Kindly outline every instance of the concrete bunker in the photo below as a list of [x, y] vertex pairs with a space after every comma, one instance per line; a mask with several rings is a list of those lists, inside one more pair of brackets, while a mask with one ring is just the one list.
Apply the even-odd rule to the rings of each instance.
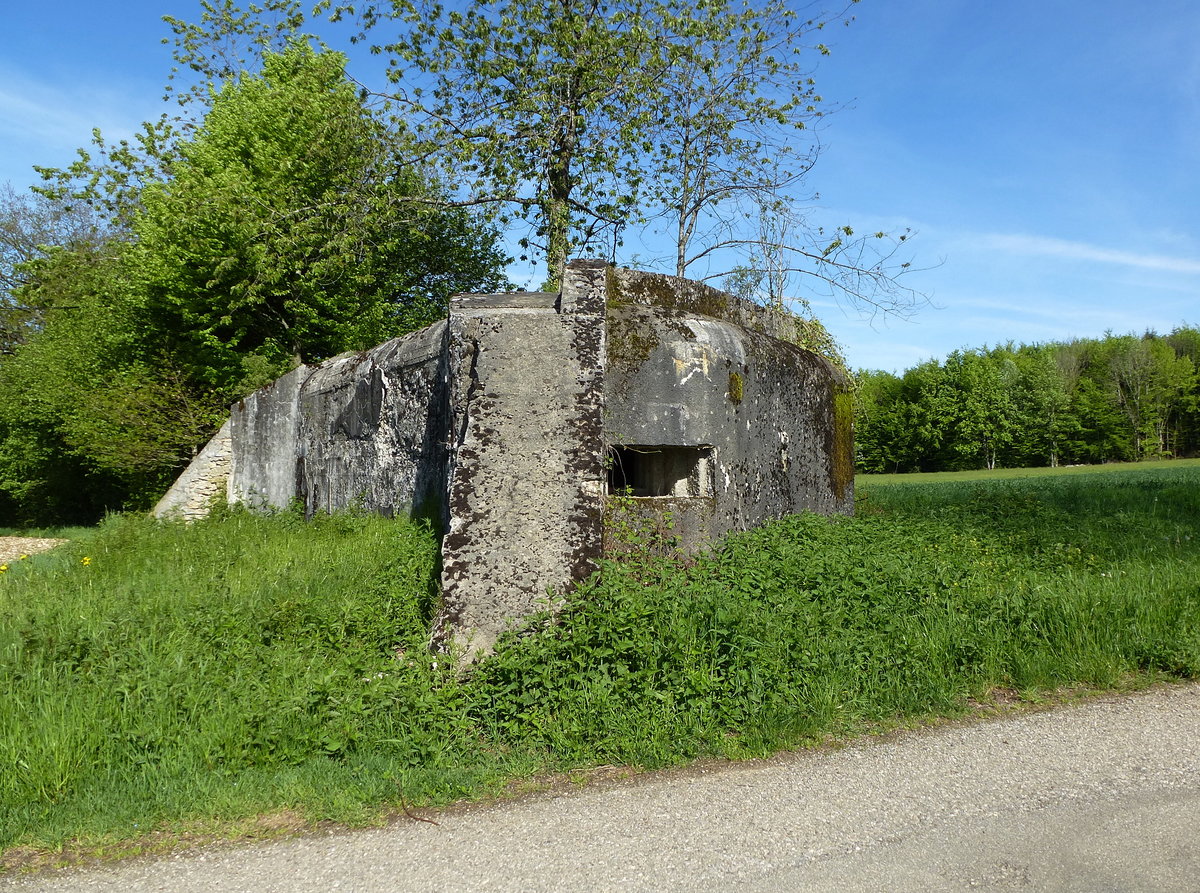
[[154, 511], [160, 516], [197, 517], [220, 489], [231, 503], [284, 507], [299, 499], [309, 514], [358, 504], [383, 514], [428, 516], [442, 533], [443, 605], [434, 623], [433, 642], [460, 649], [466, 658], [490, 650], [503, 630], [547, 605], [593, 570], [605, 547], [605, 521], [617, 509], [652, 523], [670, 516], [679, 548], [692, 551], [733, 532], [797, 511], [850, 512], [853, 503], [852, 436], [846, 379], [830, 362], [797, 346], [800, 322], [789, 314], [759, 307], [690, 280], [616, 268], [595, 260], [569, 263], [561, 292], [456, 296], [445, 320], [370, 350], [334, 358], [316, 367], [301, 367], [234, 405], [229, 423], [180, 478]]

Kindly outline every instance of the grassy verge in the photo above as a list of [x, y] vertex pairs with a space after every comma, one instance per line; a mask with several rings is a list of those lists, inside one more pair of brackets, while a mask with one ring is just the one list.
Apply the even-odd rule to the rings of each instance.
[[1186, 468], [1200, 469], [1200, 459], [1167, 459], [1128, 463], [1112, 463], [1100, 465], [1075, 465], [1058, 467], [981, 469], [952, 472], [890, 474], [856, 474], [856, 483], [868, 486], [893, 484], [942, 483], [957, 481], [989, 481], [1036, 477], [1049, 477], [1142, 471], [1175, 470]]
[[423, 652], [436, 543], [426, 530], [405, 523], [346, 515], [307, 525], [289, 516], [262, 519], [235, 513], [188, 528], [118, 517], [69, 551], [32, 558], [0, 580], [0, 765], [16, 767], [0, 777], [0, 848], [103, 847], [152, 832], [178, 839], [201, 829], [243, 829], [249, 816], [287, 812], [307, 821], [369, 822], [393, 809], [489, 794], [536, 773], [610, 764], [657, 767], [703, 756], [750, 757], [913, 717], [958, 714], [997, 687], [1033, 694], [1073, 683], [1107, 687], [1127, 680], [1200, 676], [1200, 468], [1178, 464], [1126, 473], [863, 487], [856, 518], [793, 517], [737, 537], [687, 567], [648, 557], [607, 564], [572, 597], [557, 620], [542, 619], [463, 680]]

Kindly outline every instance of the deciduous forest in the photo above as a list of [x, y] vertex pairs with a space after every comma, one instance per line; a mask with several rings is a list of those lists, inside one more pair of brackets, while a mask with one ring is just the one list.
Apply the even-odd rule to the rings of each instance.
[[1182, 324], [1168, 334], [1114, 335], [1064, 342], [955, 351], [942, 362], [931, 360], [897, 375], [879, 371], [859, 371], [856, 436], [858, 470], [871, 473], [924, 472], [1004, 467], [1038, 467], [1191, 456], [1200, 452], [1200, 329]]

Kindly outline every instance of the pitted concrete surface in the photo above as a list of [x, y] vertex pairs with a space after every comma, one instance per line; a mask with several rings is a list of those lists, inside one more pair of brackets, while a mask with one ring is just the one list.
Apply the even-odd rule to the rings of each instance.
[[433, 815], [440, 823], [405, 822], [388, 828], [220, 850], [89, 871], [0, 880], [3, 891], [263, 891], [726, 891], [954, 891], [967, 890], [1112, 891], [1200, 891], [1200, 684], [1187, 684], [969, 726], [928, 730], [830, 752], [800, 753], [760, 763], [657, 776], [573, 793]]

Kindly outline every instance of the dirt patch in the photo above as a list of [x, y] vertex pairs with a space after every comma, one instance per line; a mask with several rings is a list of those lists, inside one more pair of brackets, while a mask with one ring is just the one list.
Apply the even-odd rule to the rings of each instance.
[[300, 813], [293, 810], [285, 809], [279, 811], [260, 815], [255, 818], [249, 831], [247, 832], [248, 836], [255, 836], [255, 831], [269, 836], [298, 833], [306, 829], [311, 823]]
[[18, 537], [7, 536], [9, 537], [0, 537], [0, 562], [9, 562], [52, 549], [68, 542], [68, 539], [54, 538]]

